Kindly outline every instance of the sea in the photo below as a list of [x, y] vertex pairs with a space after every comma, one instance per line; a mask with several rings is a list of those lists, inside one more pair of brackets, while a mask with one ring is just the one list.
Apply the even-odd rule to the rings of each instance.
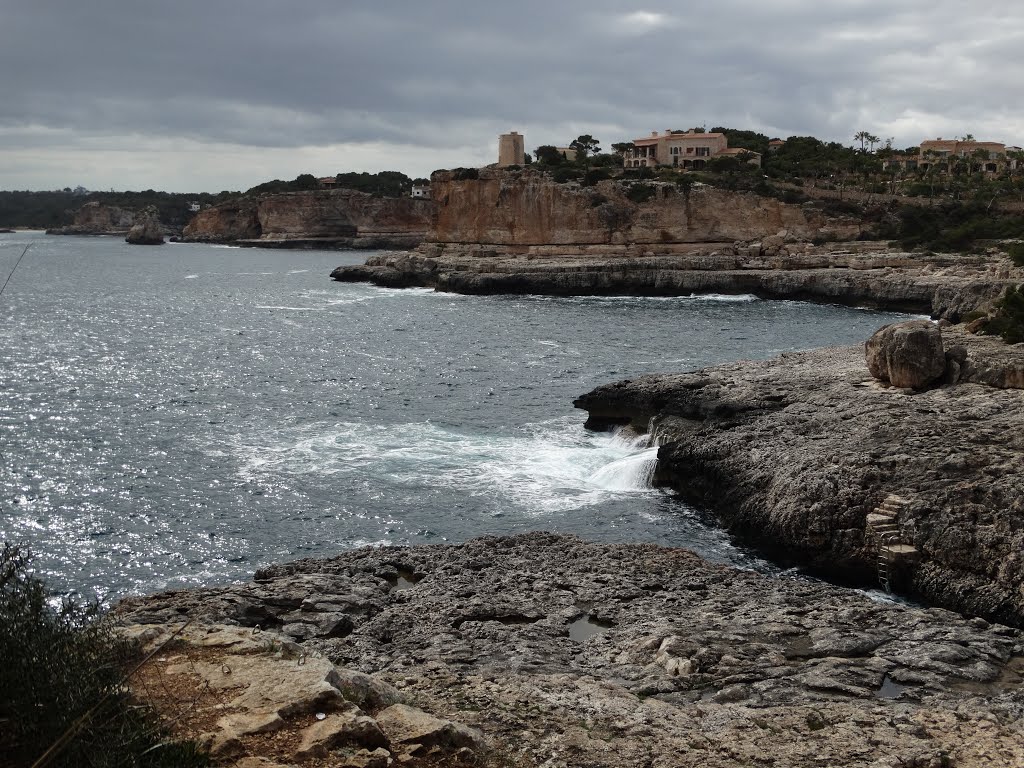
[[194, 244], [131, 246], [116, 238], [52, 236], [20, 232], [0, 235], [0, 283], [5, 280], [27, 244], [31, 246], [0, 297], [0, 537], [32, 551], [37, 572], [58, 592], [113, 602], [125, 595], [246, 580], [259, 566], [367, 546], [454, 543], [475, 537], [546, 530], [607, 542], [648, 542], [691, 548], [712, 561], [769, 571], [773, 566], [730, 540], [711, 518], [650, 483], [657, 448], [616, 434], [588, 432], [573, 399], [602, 384], [647, 373], [686, 371], [733, 360], [770, 358], [791, 350], [858, 342], [904, 315], [746, 296], [627, 297], [463, 296], [422, 289], [397, 290], [331, 281], [335, 266], [362, 263], [368, 252], [262, 250]]

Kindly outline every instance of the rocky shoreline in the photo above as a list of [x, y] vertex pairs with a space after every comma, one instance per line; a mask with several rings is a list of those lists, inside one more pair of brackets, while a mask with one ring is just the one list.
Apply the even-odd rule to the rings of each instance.
[[288, 765], [404, 765], [732, 767], [737, 765], [842, 766], [1004, 766], [1024, 764], [1024, 647], [1020, 630], [939, 610], [880, 602], [856, 591], [797, 578], [771, 577], [705, 562], [689, 551], [646, 545], [588, 543], [571, 536], [537, 533], [444, 546], [364, 548], [327, 559], [308, 560], [262, 569], [251, 583], [156, 595], [124, 601], [116, 611], [127, 633], [156, 644], [191, 618], [187, 631], [157, 657], [136, 695], [170, 690], [192, 709], [178, 719], [186, 736], [201, 730], [224, 762], [248, 768]]
[[948, 327], [943, 334], [946, 353], [958, 359], [956, 379], [923, 392], [884, 385], [870, 375], [861, 346], [787, 354], [772, 361], [732, 363], [686, 374], [646, 376], [600, 387], [574, 403], [588, 412], [587, 426], [598, 429], [627, 424], [640, 431], [654, 430], [661, 444], [656, 480], [703, 509], [713, 510], [730, 531], [781, 556], [837, 578], [878, 584], [882, 544], [873, 526], [880, 523], [913, 558], [896, 564], [898, 587], [931, 603], [1024, 627], [1024, 433], [1024, 349]]
[[414, 252], [386, 253], [370, 257], [364, 265], [341, 266], [330, 275], [340, 282], [369, 282], [384, 287], [426, 287], [463, 294], [615, 295], [673, 296], [699, 294], [751, 294], [761, 298], [802, 300], [925, 314], [955, 320], [998, 296], [1008, 286], [1024, 280], [1024, 274], [1006, 259], [982, 256], [921, 255], [893, 251], [881, 243], [849, 243], [825, 245], [758, 243], [676, 245], [659, 254], [648, 248], [550, 247], [514, 255], [479, 246], [424, 245]]

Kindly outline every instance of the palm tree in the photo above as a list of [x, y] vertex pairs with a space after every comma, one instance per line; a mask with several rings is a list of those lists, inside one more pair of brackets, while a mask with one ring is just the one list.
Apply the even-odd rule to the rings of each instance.
[[854, 137], [855, 141], [859, 141], [861, 145], [861, 151], [864, 151], [866, 142], [868, 141], [871, 135], [869, 132], [863, 130], [856, 133]]
[[874, 145], [880, 142], [880, 138], [870, 133], [865, 139], [869, 145], [869, 151], [873, 151]]

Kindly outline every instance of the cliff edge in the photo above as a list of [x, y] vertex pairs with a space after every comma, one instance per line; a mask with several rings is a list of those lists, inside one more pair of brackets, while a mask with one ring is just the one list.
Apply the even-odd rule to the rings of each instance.
[[246, 246], [288, 248], [413, 248], [425, 238], [434, 211], [430, 200], [380, 197], [352, 190], [320, 190], [274, 194], [254, 198], [241, 197], [201, 211], [184, 227], [182, 241], [235, 244]]

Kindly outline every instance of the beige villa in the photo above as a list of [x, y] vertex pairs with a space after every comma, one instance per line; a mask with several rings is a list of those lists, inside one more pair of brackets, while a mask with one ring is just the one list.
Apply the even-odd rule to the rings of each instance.
[[650, 136], [633, 140], [633, 148], [624, 153], [624, 168], [659, 167], [673, 167], [690, 170], [700, 170], [705, 168], [708, 160], [717, 157], [740, 156], [749, 156], [748, 161], [760, 167], [761, 161], [760, 154], [744, 149], [728, 147], [727, 137], [721, 133], [702, 133], [694, 131], [677, 131], [667, 130], [663, 132], [652, 132]]
[[921, 142], [918, 154], [912, 155], [897, 153], [883, 160], [883, 168], [894, 168], [911, 171], [916, 170], [927, 170], [941, 163], [944, 169], [948, 169], [948, 160], [958, 158], [968, 159], [979, 165], [981, 170], [987, 173], [997, 173], [1004, 169], [1015, 170], [1021, 163], [1017, 156], [1021, 149], [998, 142], [987, 142], [971, 140], [945, 139], [939, 138]]

